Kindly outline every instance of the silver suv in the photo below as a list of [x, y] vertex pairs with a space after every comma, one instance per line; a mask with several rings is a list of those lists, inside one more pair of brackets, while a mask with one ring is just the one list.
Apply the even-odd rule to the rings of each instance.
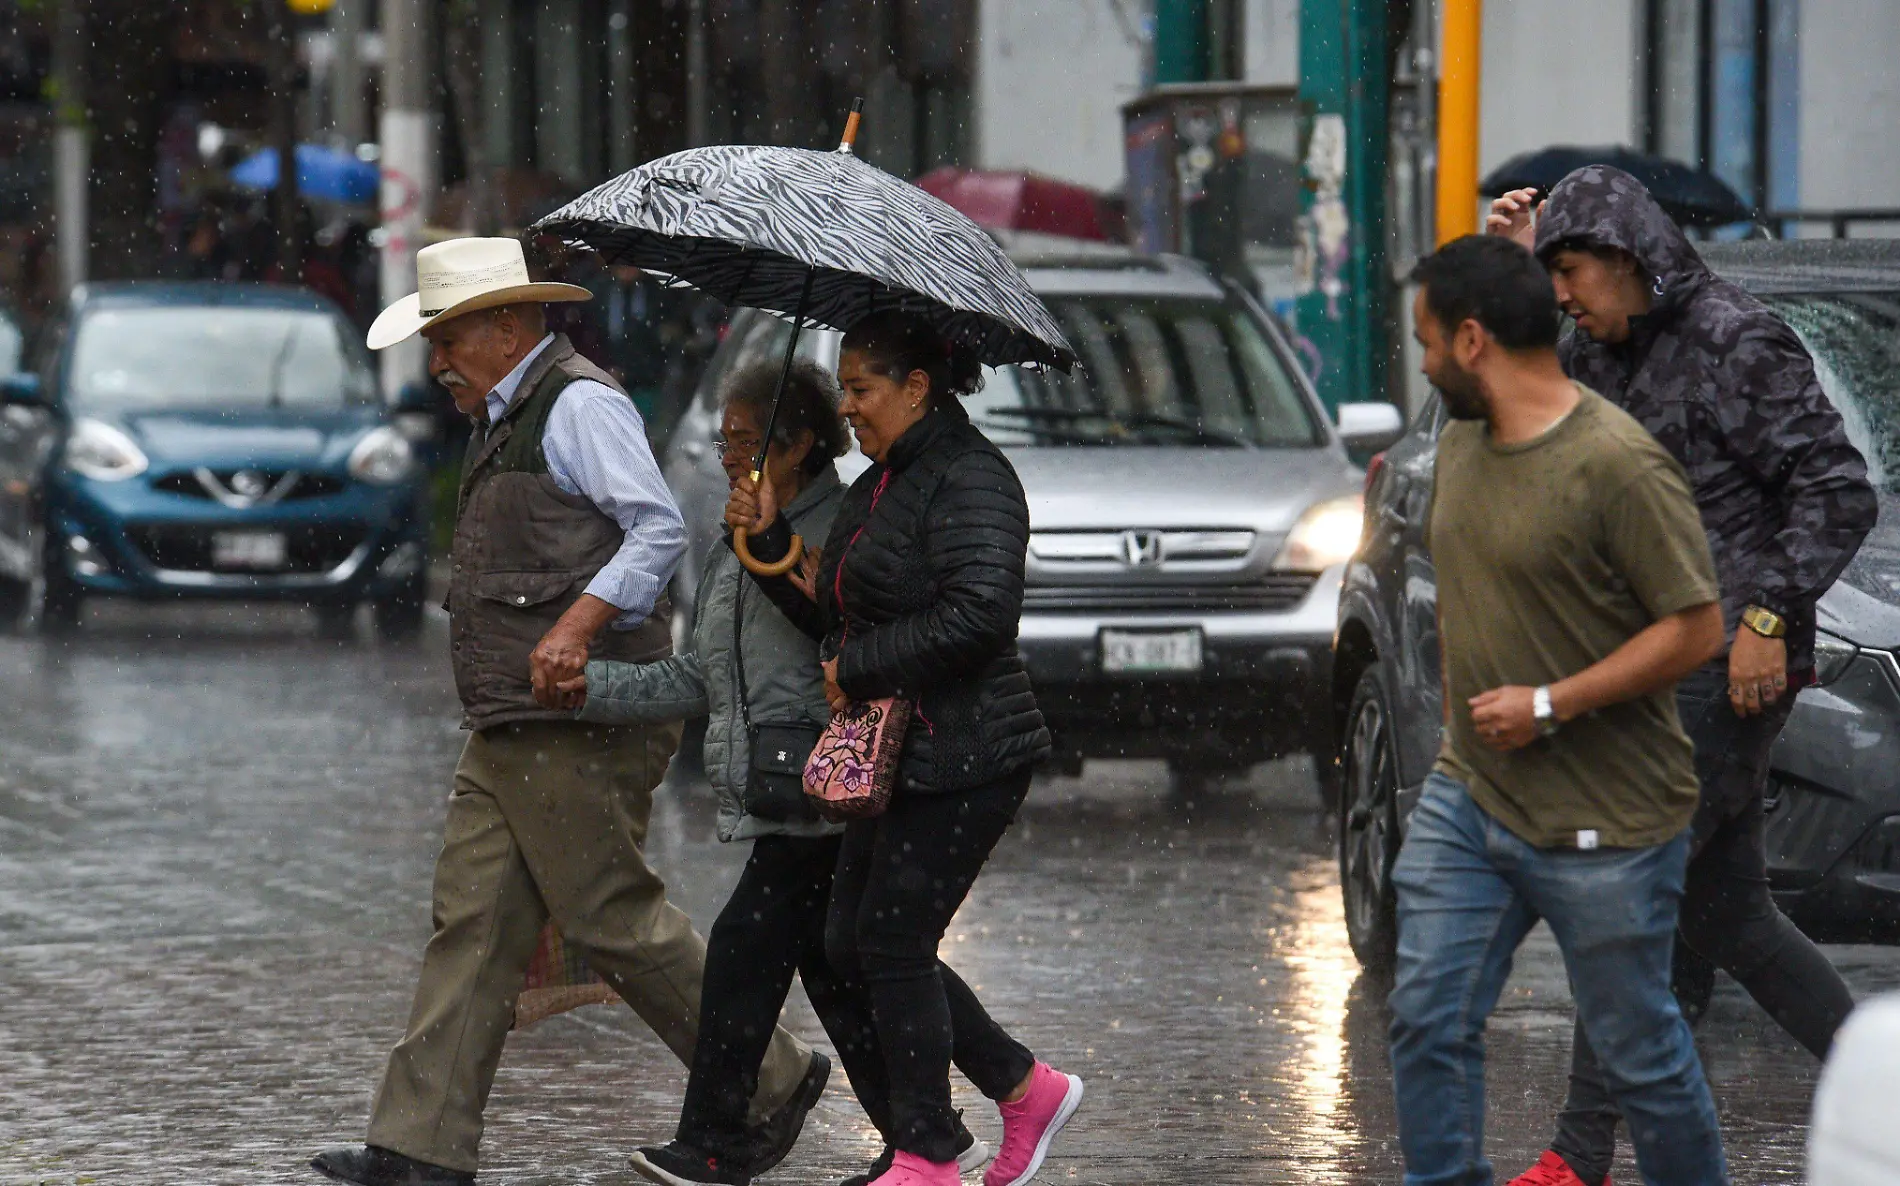
[[[975, 422], [1005, 449], [1028, 491], [1032, 527], [1020, 647], [1056, 741], [1059, 766], [1074, 773], [1086, 757], [1166, 758], [1173, 793], [1189, 797], [1211, 778], [1284, 754], [1309, 750], [1327, 734], [1332, 641], [1342, 567], [1360, 540], [1362, 476], [1346, 449], [1377, 450], [1399, 435], [1401, 418], [1390, 404], [1342, 407], [1340, 428], [1329, 422], [1276, 325], [1252, 301], [1186, 260], [1116, 252], [1067, 257], [1017, 255], [1017, 261], [1065, 330], [1083, 363], [1074, 375], [1001, 369], [966, 404]], [[718, 536], [727, 482], [710, 447], [718, 422], [717, 392], [734, 369], [780, 357], [790, 328], [776, 317], [749, 311], [737, 317], [671, 440], [664, 468], [695, 537], [674, 589], [683, 638], [700, 558]], [[821, 332], [801, 340], [801, 354], [834, 366], [839, 335]], [[868, 464], [855, 452], [838, 463], [847, 482]]]

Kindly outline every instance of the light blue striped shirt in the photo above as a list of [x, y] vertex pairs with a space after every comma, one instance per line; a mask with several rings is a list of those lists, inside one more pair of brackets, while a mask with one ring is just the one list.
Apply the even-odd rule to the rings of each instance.
[[[642, 419], [633, 401], [599, 382], [582, 379], [567, 385], [548, 417], [542, 442], [550, 477], [562, 491], [587, 498], [626, 532], [622, 546], [591, 581], [585, 591], [624, 611], [612, 624], [615, 629], [633, 629], [649, 616], [688, 545], [682, 517], [653, 456]], [[550, 333], [486, 396], [489, 423], [497, 423], [514, 400], [527, 369], [556, 339]]]

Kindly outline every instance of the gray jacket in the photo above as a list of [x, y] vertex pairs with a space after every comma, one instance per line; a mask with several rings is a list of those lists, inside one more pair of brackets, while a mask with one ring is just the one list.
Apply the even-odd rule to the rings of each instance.
[[[842, 829], [819, 820], [783, 822], [761, 820], [743, 813], [739, 793], [750, 780], [750, 749], [740, 709], [733, 652], [735, 603], [743, 595], [742, 639], [749, 715], [754, 723], [804, 721], [822, 726], [829, 718], [816, 642], [787, 620], [744, 571], [726, 542], [714, 544], [697, 591], [691, 652], [648, 664], [595, 660], [586, 666], [588, 696], [578, 718], [593, 722], [651, 724], [708, 715], [703, 759], [708, 779], [719, 795], [718, 833], [722, 842], [768, 835], [819, 836]], [[809, 483], [784, 511], [793, 528], [815, 547], [826, 538], [844, 492], [834, 470], [828, 469]]]

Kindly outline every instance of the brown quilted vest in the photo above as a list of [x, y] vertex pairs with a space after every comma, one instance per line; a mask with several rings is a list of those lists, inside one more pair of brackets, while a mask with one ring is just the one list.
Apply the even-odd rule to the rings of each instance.
[[[447, 608], [451, 616], [452, 664], [464, 711], [463, 727], [477, 730], [520, 720], [572, 720], [572, 713], [543, 708], [532, 699], [529, 654], [623, 544], [623, 529], [585, 497], [563, 492], [550, 477], [541, 442], [547, 418], [563, 390], [576, 380], [591, 379], [626, 394], [611, 377], [577, 354], [564, 334], [549, 345], [524, 374], [516, 399], [483, 438], [471, 440], [461, 477]], [[590, 646], [590, 658], [648, 663], [671, 655], [670, 606], [665, 597], [635, 630], [603, 629]]]

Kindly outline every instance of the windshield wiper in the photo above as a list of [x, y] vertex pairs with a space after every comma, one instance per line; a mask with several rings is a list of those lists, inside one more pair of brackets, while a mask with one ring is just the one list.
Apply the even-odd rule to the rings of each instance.
[[1132, 427], [1155, 427], [1172, 429], [1192, 434], [1198, 443], [1213, 444], [1234, 447], [1250, 447], [1253, 443], [1242, 436], [1208, 427], [1200, 422], [1183, 418], [1157, 414], [1143, 413], [1128, 417], [1120, 421]]
[[[1068, 409], [1041, 407], [1016, 407], [1007, 406], [984, 409], [984, 416], [1002, 416], [1030, 421], [1055, 421], [1089, 419], [1104, 419], [1119, 428], [1120, 422], [1107, 412], [1097, 409]], [[1081, 433], [1066, 428], [1046, 427], [1039, 424], [1033, 431], [1040, 437], [1061, 445], [1097, 445], [1106, 443], [1107, 439], [1101, 436]], [[1021, 431], [1018, 425], [997, 425], [1013, 431]]]
[[1103, 409], [1071, 409], [1040, 407], [997, 407], [984, 410], [986, 415], [1001, 416], [1031, 420], [1059, 420], [1092, 419], [1105, 421], [1114, 427], [1122, 429], [1147, 428], [1166, 428], [1191, 434], [1197, 443], [1237, 447], [1252, 447], [1252, 442], [1243, 437], [1207, 427], [1199, 422], [1184, 418], [1151, 413], [1139, 413], [1121, 416]]
[[268, 406], [274, 409], [282, 408], [282, 384], [284, 368], [288, 360], [290, 349], [300, 327], [293, 321], [287, 328], [283, 339], [276, 353], [272, 364]]
[[985, 409], [985, 414], [1018, 417], [1029, 419], [1072, 419], [1076, 418], [1117, 419], [1112, 413], [1102, 409], [1071, 409], [1048, 407], [1001, 406]]

